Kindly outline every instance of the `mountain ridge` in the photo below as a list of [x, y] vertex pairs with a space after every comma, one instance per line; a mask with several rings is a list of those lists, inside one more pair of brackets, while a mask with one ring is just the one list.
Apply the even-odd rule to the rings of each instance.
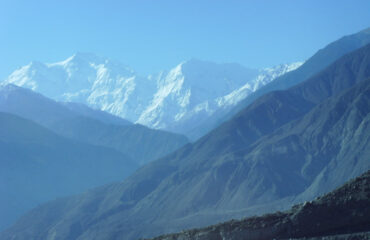
[[[207, 225], [243, 215], [286, 208], [300, 197], [307, 199], [314, 198], [319, 191], [313, 191], [310, 187], [323, 191], [329, 191], [338, 186], [339, 181], [334, 181], [338, 175], [344, 181], [359, 172], [370, 168], [368, 158], [369, 141], [370, 113], [369, 82], [370, 44], [339, 59], [323, 71], [301, 84], [288, 90], [273, 92], [260, 98], [237, 115], [231, 120], [193, 144], [189, 144], [169, 155], [142, 167], [122, 183], [105, 187], [103, 199], [95, 201], [94, 192], [68, 199], [63, 202], [53, 202], [41, 209], [45, 215], [41, 216], [35, 211], [20, 221], [24, 224], [33, 219], [34, 226], [25, 232], [12, 232], [13, 236], [25, 239], [30, 236], [36, 236], [40, 239], [49, 239], [55, 235], [61, 238], [71, 236], [77, 239], [135, 239], [139, 237], [147, 237], [186, 227]], [[51, 213], [54, 207], [70, 210], [58, 216]], [[90, 205], [99, 207], [91, 217]], [[342, 106], [343, 115], [337, 115], [337, 106]], [[261, 119], [271, 124], [264, 129]], [[321, 185], [320, 179], [328, 179], [327, 185]], [[80, 202], [79, 208], [72, 207], [75, 201]], [[352, 158], [347, 158], [350, 152], [357, 154]], [[255, 132], [255, 136], [250, 136], [249, 131]], [[306, 124], [310, 124], [311, 128], [305, 128]], [[312, 140], [312, 144], [302, 144]], [[358, 131], [364, 134], [353, 134]], [[347, 146], [340, 151], [341, 146]], [[37, 230], [42, 225], [42, 231]]]
[[33, 62], [14, 71], [3, 83], [10, 83], [37, 91], [52, 99], [59, 101], [71, 101], [83, 103], [95, 108], [106, 111], [134, 122], [153, 128], [166, 130], [184, 134], [200, 121], [204, 121], [218, 109], [229, 109], [246, 96], [279, 76], [300, 66], [301, 63], [283, 64], [272, 68], [259, 70], [249, 69], [235, 63], [227, 63], [223, 64], [194, 59], [183, 62], [168, 71], [163, 71], [158, 74], [154, 74], [147, 77], [141, 76], [126, 66], [107, 58], [100, 57], [93, 54], [78, 53], [61, 62], [44, 64], [40, 62]]
[[200, 124], [199, 126], [190, 131], [188, 135], [198, 139], [200, 131], [203, 135], [229, 119], [243, 109], [265, 94], [271, 91], [288, 89], [287, 88], [304, 81], [321, 71], [331, 64], [336, 60], [350, 52], [365, 46], [370, 42], [370, 32], [366, 29], [357, 33], [345, 36], [327, 45], [318, 51], [311, 57], [302, 64], [302, 66], [293, 71], [291, 71], [277, 78], [272, 82], [267, 84], [256, 91], [247, 96], [231, 109], [225, 111], [221, 110], [215, 113], [212, 117], [208, 119], [208, 122]]
[[12, 113], [34, 121], [63, 136], [69, 138], [95, 145], [109, 147], [129, 156], [138, 163], [142, 164], [155, 159], [173, 151], [189, 141], [184, 136], [163, 131], [150, 129], [140, 125], [134, 124], [127, 124], [126, 120], [120, 119], [107, 113], [101, 112], [90, 109], [86, 106], [82, 108], [71, 107], [71, 102], [68, 107], [65, 103], [59, 103], [31, 90], [11, 85], [0, 86], [0, 110], [6, 112]]
[[[277, 212], [245, 219], [241, 220], [234, 220], [200, 229], [185, 230], [181, 233], [166, 235], [153, 238], [153, 240], [209, 240], [217, 239], [234, 240], [243, 239], [248, 240], [271, 239], [302, 239], [310, 239], [315, 237], [321, 239], [342, 239], [347, 239], [344, 233], [349, 237], [354, 235], [354, 239], [367, 239], [366, 236], [370, 238], [370, 228], [367, 220], [370, 215], [369, 205], [370, 191], [368, 182], [370, 181], [370, 170], [360, 176], [351, 180], [342, 186], [323, 196], [318, 197], [312, 201], [306, 202], [293, 206], [290, 210], [283, 212]], [[360, 238], [356, 238], [357, 234]]]

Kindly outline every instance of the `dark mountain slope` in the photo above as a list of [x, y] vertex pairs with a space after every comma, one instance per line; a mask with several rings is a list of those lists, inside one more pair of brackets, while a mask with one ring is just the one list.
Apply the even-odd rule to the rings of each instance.
[[311, 202], [306, 202], [302, 204], [296, 205], [286, 212], [279, 212], [258, 217], [254, 217], [239, 221], [231, 221], [201, 229], [188, 230], [181, 233], [157, 237], [152, 240], [215, 240], [219, 239], [228, 240], [252, 240], [275, 239], [284, 239], [316, 237], [318, 239], [335, 239], [370, 239], [370, 232], [362, 233], [360, 232], [370, 231], [370, 170], [355, 179], [350, 181], [341, 187], [326, 195], [318, 198]]
[[284, 91], [277, 91], [264, 95], [239, 113], [230, 120], [202, 138], [195, 143], [196, 148], [200, 148], [203, 145], [215, 147], [207, 152], [217, 151], [217, 154], [238, 150], [246, 147], [261, 137], [272, 132], [279, 127], [287, 123], [304, 115], [318, 103], [331, 96], [336, 95], [360, 81], [370, 76], [370, 44], [343, 57], [326, 69], [303, 83]]
[[67, 107], [30, 90], [10, 85], [0, 88], [0, 110], [6, 112], [12, 113], [34, 121], [46, 127], [63, 136], [95, 145], [113, 148], [129, 156], [138, 163], [144, 163], [163, 156], [177, 149], [187, 143], [187, 139], [183, 136], [163, 131], [153, 130], [140, 125], [136, 125], [132, 124], [124, 126], [120, 123], [117, 125], [112, 123], [118, 121], [112, 116], [103, 116], [91, 110], [76, 110], [76, 107]]
[[[370, 162], [368, 161], [370, 140], [370, 78], [359, 83], [354, 87], [338, 96], [327, 100], [317, 106], [302, 118], [284, 126], [253, 144], [250, 149], [244, 149], [233, 154], [232, 158], [248, 162], [252, 161], [257, 163], [253, 171], [257, 171], [260, 167], [264, 168], [260, 176], [256, 176], [256, 180], [264, 178], [266, 186], [270, 186], [273, 194], [280, 198], [296, 194], [308, 186], [304, 193], [306, 198], [311, 198], [328, 191], [344, 182], [346, 178], [356, 176], [370, 168]], [[318, 186], [318, 178], [322, 181]], [[321, 191], [312, 191], [316, 189]]]
[[199, 138], [222, 123], [229, 119], [247, 106], [254, 102], [257, 99], [267, 93], [276, 90], [283, 90], [299, 83], [303, 82], [318, 73], [337, 60], [346, 54], [365, 46], [370, 43], [370, 27], [358, 33], [344, 37], [328, 45], [324, 48], [320, 50], [303, 64], [301, 67], [280, 77], [258, 90], [236, 105], [233, 110], [225, 111], [221, 110], [197, 128], [192, 130], [188, 135], [191, 139], [195, 139]]
[[[288, 207], [293, 202], [302, 199], [310, 199], [320, 192], [330, 191], [340, 183], [370, 168], [368, 159], [370, 146], [370, 79], [365, 79], [369, 65], [370, 45], [339, 60], [326, 70], [300, 85], [289, 90], [272, 93], [261, 98], [230, 121], [192, 145], [187, 145], [169, 156], [144, 166], [121, 184], [104, 188], [104, 196], [94, 191], [63, 201], [53, 202], [32, 212], [21, 220], [15, 228], [7, 233], [15, 239], [51, 239], [55, 235], [60, 240], [72, 235], [74, 239], [134, 239], [141, 236], [145, 237], [196, 226], [206, 225], [229, 219]], [[272, 125], [266, 130], [258, 127], [262, 119]], [[333, 94], [337, 94], [317, 105], [318, 100]], [[54, 209], [64, 209], [62, 213], [56, 215]], [[251, 131], [258, 133], [249, 138]], [[20, 230], [28, 224], [27, 231]], [[78, 201], [78, 208], [74, 205]]]
[[75, 194], [100, 185], [123, 179], [138, 167], [128, 156], [109, 148], [93, 146], [64, 138], [33, 122], [8, 113], [0, 113], [0, 213], [0, 229], [10, 224], [19, 216], [39, 204], [57, 197]]

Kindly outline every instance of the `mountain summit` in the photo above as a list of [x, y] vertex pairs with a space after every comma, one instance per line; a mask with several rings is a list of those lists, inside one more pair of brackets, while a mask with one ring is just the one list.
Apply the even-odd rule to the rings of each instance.
[[46, 64], [39, 62], [33, 62], [14, 71], [3, 83], [16, 85], [29, 88], [57, 101], [72, 102], [79, 102], [141, 124], [154, 128], [174, 131], [180, 133], [186, 133], [205, 120], [219, 109], [229, 109], [245, 97], [271, 81], [275, 78], [300, 66], [301, 62], [290, 65], [283, 65], [272, 68], [260, 70], [249, 69], [234, 63], [220, 64], [194, 59], [181, 63], [170, 70], [145, 77], [141, 76], [128, 67], [118, 62], [89, 53], [78, 53], [60, 62]]
[[63, 61], [55, 63], [45, 64], [38, 62], [33, 62], [14, 71], [3, 83], [10, 83], [37, 91], [48, 97], [58, 101], [76, 102], [85, 103], [89, 105], [125, 118], [133, 122], [137, 119], [140, 113], [143, 109], [143, 103], [149, 101], [156, 84], [150, 85], [148, 79], [138, 77], [136, 73], [126, 66], [112, 60], [87, 53], [78, 53]]

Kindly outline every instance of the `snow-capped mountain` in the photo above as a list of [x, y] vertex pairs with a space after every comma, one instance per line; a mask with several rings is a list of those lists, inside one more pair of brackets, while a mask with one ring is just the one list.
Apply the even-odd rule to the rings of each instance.
[[20, 86], [29, 88], [57, 101], [68, 101], [84, 103], [96, 108], [109, 112], [127, 119], [133, 122], [137, 120], [154, 93], [156, 88], [155, 83], [146, 78], [140, 77], [131, 69], [117, 62], [91, 54], [83, 53], [78, 53], [65, 60], [57, 63], [45, 64], [38, 62], [33, 62], [14, 71], [5, 81], [5, 83], [11, 83]]
[[231, 108], [251, 93], [280, 76], [299, 67], [303, 63], [284, 64], [273, 67], [260, 70], [251, 70], [237, 64], [218, 64], [196, 60], [192, 60], [180, 64], [167, 73], [161, 73], [157, 79], [158, 90], [151, 103], [141, 115], [137, 122], [148, 126], [186, 134], [193, 129], [204, 120], [210, 117], [217, 111], [221, 109], [226, 110]]
[[128, 67], [118, 62], [91, 54], [83, 53], [78, 53], [61, 62], [46, 64], [38, 62], [33, 62], [14, 71], [3, 83], [10, 83], [32, 89], [58, 101], [68, 101], [84, 103], [92, 107], [106, 111], [134, 122], [158, 129], [164, 129], [186, 134], [190, 126], [195, 127], [197, 123], [211, 116], [216, 110], [230, 108], [251, 93], [281, 75], [299, 67], [302, 63], [285, 64], [261, 70], [248, 69], [238, 64], [220, 64], [193, 59], [181, 63], [169, 71], [163, 71], [158, 74], [145, 77], [138, 74]]
[[136, 122], [156, 128], [166, 129], [174, 123], [195, 117], [197, 115], [209, 116], [215, 109], [219, 107], [215, 101], [218, 98], [228, 94], [244, 85], [247, 81], [255, 78], [259, 75], [257, 70], [248, 69], [238, 64], [219, 64], [197, 60], [194, 59], [180, 64], [168, 72], [163, 72], [156, 77], [158, 89], [149, 105]]
[[231, 105], [234, 105], [246, 97], [251, 93], [255, 91], [259, 88], [267, 84], [272, 81], [276, 78], [288, 72], [295, 70], [303, 64], [302, 62], [296, 62], [291, 64], [283, 64], [270, 68], [266, 68], [260, 71], [257, 77], [246, 83], [241, 87], [222, 97], [216, 100], [219, 107], [227, 107]]

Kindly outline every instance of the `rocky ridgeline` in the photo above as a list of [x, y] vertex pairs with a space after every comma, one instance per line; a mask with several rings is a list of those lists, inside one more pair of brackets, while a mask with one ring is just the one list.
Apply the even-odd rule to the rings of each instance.
[[240, 240], [285, 239], [297, 238], [295, 239], [370, 239], [370, 206], [370, 170], [364, 174], [330, 193], [311, 201], [293, 206], [289, 211], [263, 215], [259, 217], [253, 217], [238, 221], [234, 220], [200, 229], [187, 230], [180, 233], [161, 236], [152, 240]]

